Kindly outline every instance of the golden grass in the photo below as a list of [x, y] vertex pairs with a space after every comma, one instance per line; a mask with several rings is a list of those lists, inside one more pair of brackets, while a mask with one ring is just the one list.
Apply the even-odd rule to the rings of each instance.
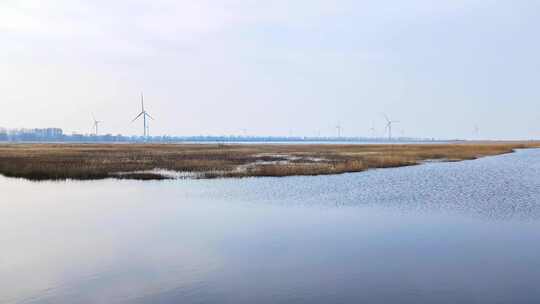
[[[159, 144], [12, 144], [0, 145], [0, 174], [11, 177], [20, 177], [32, 180], [85, 179], [100, 179], [112, 177], [138, 179], [160, 179], [165, 177], [158, 174], [146, 172], [157, 168], [175, 171], [197, 173], [201, 178], [224, 177], [311, 175], [332, 174], [363, 171], [369, 169], [415, 165], [427, 160], [438, 160], [457, 161], [512, 152], [514, 149], [540, 147], [540, 142], [478, 142], [470, 143], [403, 145], [263, 145]], [[118, 172], [128, 173], [121, 176]]]

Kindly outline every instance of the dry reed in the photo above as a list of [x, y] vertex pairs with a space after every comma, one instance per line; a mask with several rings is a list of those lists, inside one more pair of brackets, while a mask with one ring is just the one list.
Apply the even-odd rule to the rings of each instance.
[[509, 153], [515, 149], [540, 147], [539, 142], [480, 142], [476, 143], [385, 145], [259, 145], [163, 144], [12, 144], [0, 145], [0, 174], [11, 177], [18, 177], [34, 180], [89, 179], [118, 178], [143, 179], [161, 179], [166, 177], [148, 171], [156, 169], [195, 173], [199, 176], [208, 178], [217, 177], [273, 176], [334, 174], [348, 172], [357, 172], [375, 168], [399, 167], [418, 164], [428, 160], [456, 161], [474, 159], [479, 157]]

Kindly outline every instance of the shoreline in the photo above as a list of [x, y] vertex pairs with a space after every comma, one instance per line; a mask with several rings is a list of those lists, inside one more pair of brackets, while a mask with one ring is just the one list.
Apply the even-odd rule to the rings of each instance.
[[0, 174], [6, 177], [21, 178], [34, 181], [55, 180], [95, 180], [111, 178], [141, 180], [186, 179], [305, 176], [338, 174], [364, 171], [372, 169], [392, 168], [417, 165], [429, 162], [448, 162], [468, 160], [510, 153], [517, 149], [540, 148], [540, 142], [466, 142], [468, 143], [428, 144], [403, 144], [387, 145], [367, 144], [363, 145], [339, 144], [334, 145], [282, 144], [277, 145], [267, 144], [258, 145], [250, 144], [125, 144], [121, 145], [109, 144], [0, 144]]

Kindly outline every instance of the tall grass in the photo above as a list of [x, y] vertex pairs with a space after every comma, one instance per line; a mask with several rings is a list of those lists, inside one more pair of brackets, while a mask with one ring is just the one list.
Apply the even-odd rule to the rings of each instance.
[[84, 179], [100, 179], [112, 177], [140, 179], [160, 179], [165, 177], [158, 174], [146, 172], [157, 168], [185, 172], [200, 173], [201, 177], [287, 176], [294, 175], [314, 175], [364, 171], [373, 168], [383, 168], [415, 165], [427, 160], [438, 160], [457, 161], [512, 152], [516, 148], [540, 147], [539, 142], [498, 142], [496, 143], [473, 143], [414, 145], [232, 145], [187, 144], [181, 145], [102, 144], [26, 144], [0, 145], [0, 173], [6, 176], [27, 178], [33, 180]]

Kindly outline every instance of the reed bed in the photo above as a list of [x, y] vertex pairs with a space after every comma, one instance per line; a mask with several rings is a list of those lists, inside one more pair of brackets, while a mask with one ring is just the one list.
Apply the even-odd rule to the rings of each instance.
[[540, 142], [478, 142], [474, 143], [381, 145], [246, 145], [232, 144], [228, 145], [196, 144], [8, 144], [0, 145], [0, 174], [10, 177], [18, 177], [32, 180], [95, 179], [114, 178], [137, 179], [162, 179], [170, 177], [156, 173], [156, 169], [178, 172], [194, 173], [197, 178], [266, 176], [316, 175], [363, 171], [369, 169], [408, 166], [432, 160], [447, 161], [457, 161], [474, 159], [480, 157], [510, 153], [515, 149], [540, 147]]

